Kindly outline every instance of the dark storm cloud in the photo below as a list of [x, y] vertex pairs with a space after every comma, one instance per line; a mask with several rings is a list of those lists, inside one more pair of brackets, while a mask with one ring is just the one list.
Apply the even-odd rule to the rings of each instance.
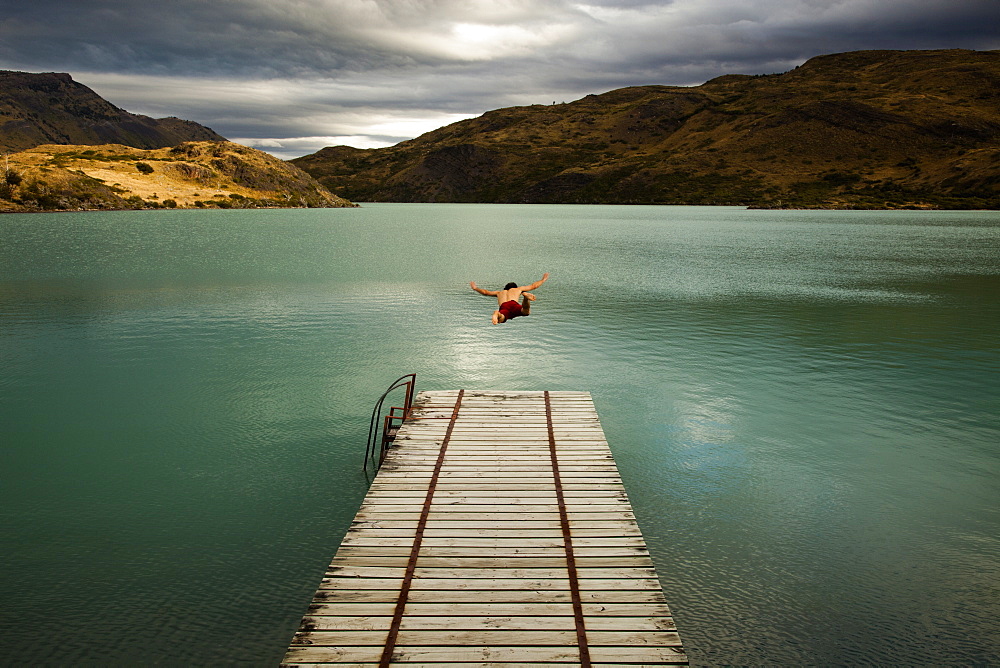
[[34, 0], [5, 9], [0, 25], [3, 57], [41, 67], [63, 68], [68, 63], [83, 70], [143, 73], [183, 73], [191, 75], [279, 76], [431, 66], [464, 57], [448, 48], [449, 27], [452, 23], [514, 20], [528, 24], [548, 22], [546, 12], [538, 10], [537, 3], [472, 3], [455, 0], [231, 0], [227, 1], [177, 0], [146, 4], [131, 0]]
[[570, 100], [623, 86], [652, 83], [690, 85], [727, 73], [769, 73], [787, 70], [818, 54], [861, 49], [999, 48], [1000, 0], [607, 0], [169, 0], [154, 4], [127, 0], [38, 0], [8, 4], [0, 20], [0, 68], [33, 71], [66, 71], [119, 106], [140, 113], [181, 116], [207, 124], [228, 137], [258, 145], [286, 158], [335, 142], [374, 146], [392, 143], [455, 120], [503, 106]]

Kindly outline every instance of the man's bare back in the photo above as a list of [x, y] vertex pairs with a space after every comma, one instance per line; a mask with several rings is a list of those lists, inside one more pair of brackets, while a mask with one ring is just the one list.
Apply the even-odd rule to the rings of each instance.
[[[519, 286], [513, 283], [508, 283], [503, 289], [495, 291], [487, 290], [477, 287], [474, 281], [470, 281], [471, 288], [482, 295], [496, 296], [498, 303], [498, 309], [493, 313], [492, 320], [493, 324], [500, 324], [514, 317], [530, 315], [530, 302], [535, 300], [536, 296], [528, 292], [540, 286], [550, 277], [547, 271], [541, 279], [527, 286]], [[520, 305], [517, 299], [521, 299]]]

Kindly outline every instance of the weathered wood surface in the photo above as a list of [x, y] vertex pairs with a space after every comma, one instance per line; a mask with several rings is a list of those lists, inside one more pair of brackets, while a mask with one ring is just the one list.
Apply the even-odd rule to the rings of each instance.
[[285, 657], [283, 665], [394, 666], [420, 667], [621, 666], [687, 665], [686, 657], [588, 392], [421, 392], [332, 562]]

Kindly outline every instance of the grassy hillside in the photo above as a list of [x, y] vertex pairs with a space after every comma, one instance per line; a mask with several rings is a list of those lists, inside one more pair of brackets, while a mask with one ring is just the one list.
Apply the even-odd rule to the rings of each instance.
[[0, 211], [88, 210], [96, 209], [312, 207], [347, 207], [356, 205], [334, 195], [301, 170], [266, 153], [228, 142], [187, 142], [174, 147], [146, 150], [120, 145], [88, 146], [45, 145], [9, 155], [0, 179]]
[[1000, 51], [864, 51], [816, 57], [788, 73], [763, 76], [727, 75], [695, 87], [645, 86], [621, 89], [564, 104], [499, 109], [382, 150], [331, 147], [293, 161], [332, 190], [356, 201], [738, 204], [767, 207], [886, 208], [1000, 208]]

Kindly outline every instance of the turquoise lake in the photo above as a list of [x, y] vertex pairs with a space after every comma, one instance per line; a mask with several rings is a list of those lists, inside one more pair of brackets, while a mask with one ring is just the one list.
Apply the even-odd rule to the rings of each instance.
[[[393, 379], [415, 371], [418, 389], [590, 390], [693, 665], [997, 665], [1000, 656], [1000, 212], [751, 211], [727, 207], [667, 207], [381, 204], [336, 210], [94, 212], [0, 216], [0, 663], [8, 665], [277, 665], [368, 486], [361, 467], [372, 404]], [[494, 301], [468, 289], [534, 281], [551, 271], [528, 318], [491, 326]]]

